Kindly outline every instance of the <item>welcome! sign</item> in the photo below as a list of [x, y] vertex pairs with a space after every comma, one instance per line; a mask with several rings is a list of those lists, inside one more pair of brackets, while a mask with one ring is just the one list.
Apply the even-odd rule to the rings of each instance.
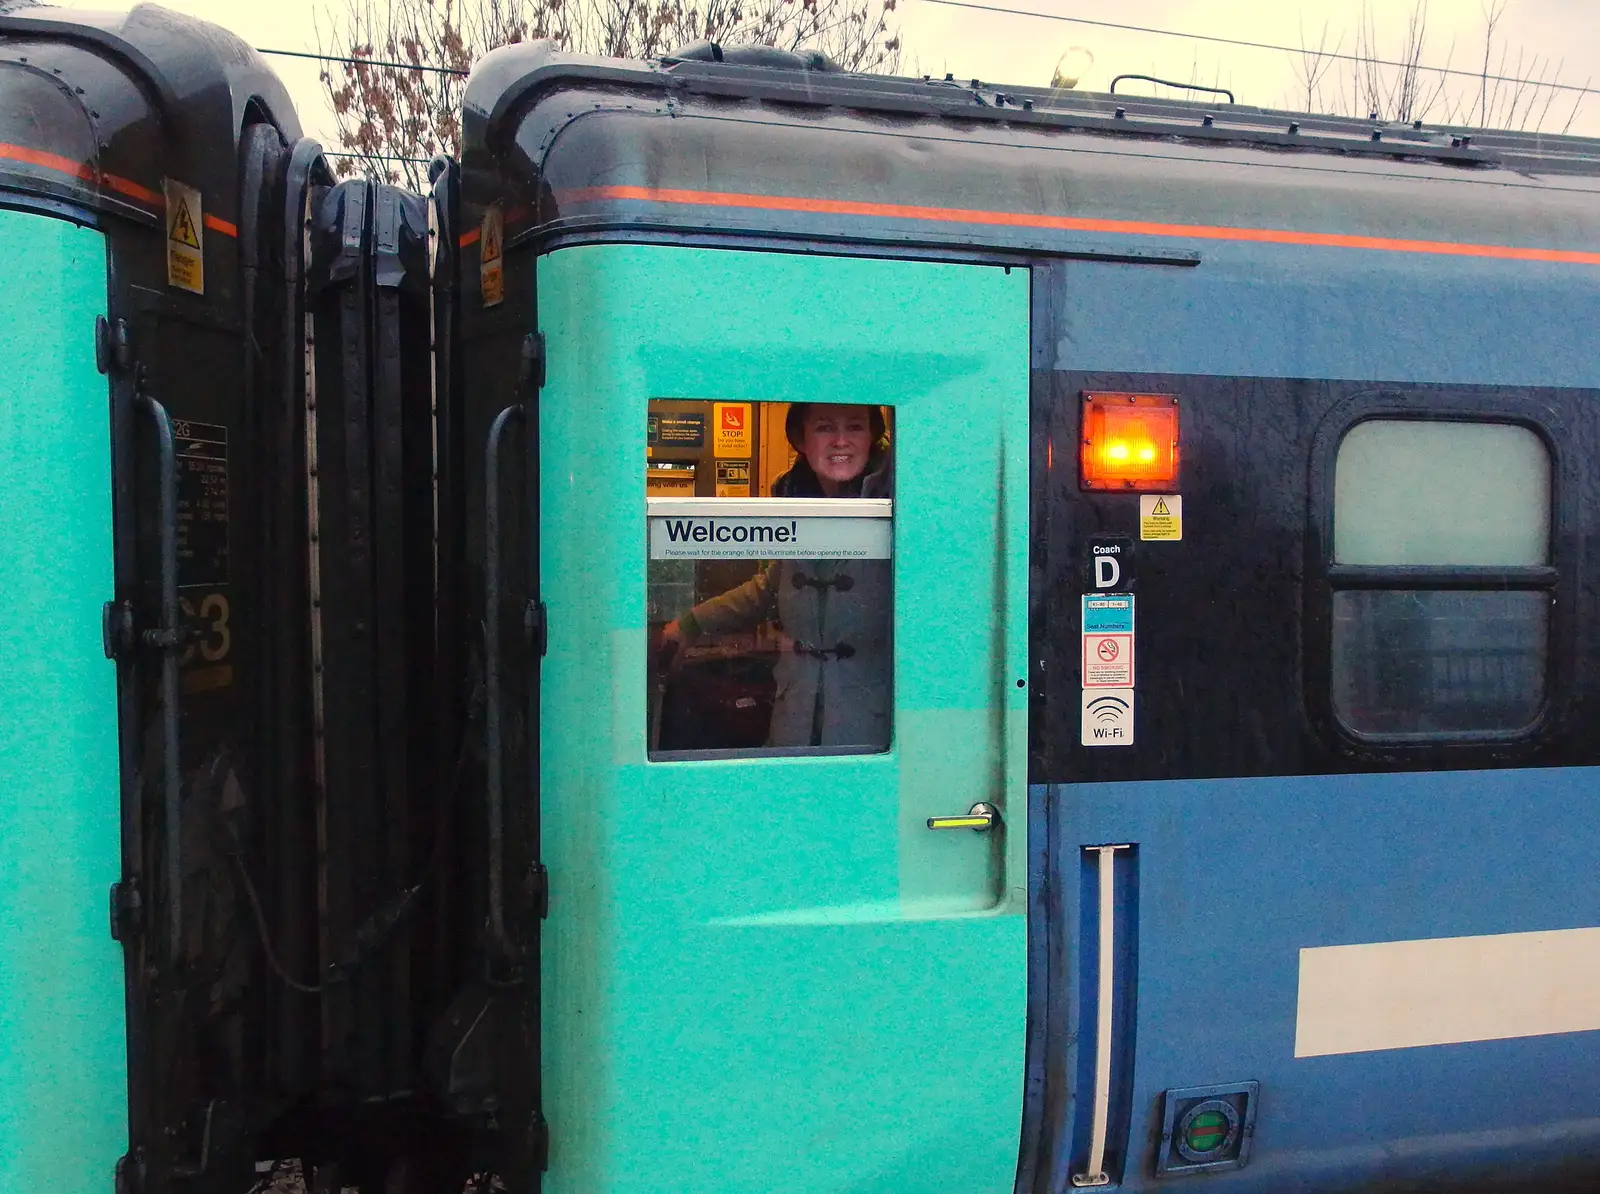
[[798, 501], [782, 499], [719, 500], [718, 499], [648, 499], [649, 547], [651, 560], [696, 559], [889, 559], [892, 553], [892, 501], [879, 499]]

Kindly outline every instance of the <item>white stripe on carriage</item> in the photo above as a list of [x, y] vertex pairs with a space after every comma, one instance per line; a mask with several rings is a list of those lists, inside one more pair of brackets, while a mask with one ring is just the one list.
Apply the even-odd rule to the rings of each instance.
[[1295, 1057], [1309, 1057], [1600, 1030], [1600, 927], [1308, 948], [1300, 950]]

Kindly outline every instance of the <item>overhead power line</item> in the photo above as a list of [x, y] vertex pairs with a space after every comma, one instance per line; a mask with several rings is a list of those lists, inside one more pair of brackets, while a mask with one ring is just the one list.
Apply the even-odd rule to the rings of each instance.
[[1141, 33], [1246, 48], [1312, 56], [1329, 59], [1468, 77], [1482, 81], [1537, 86], [1564, 91], [1587, 94], [1600, 94], [1600, 88], [1447, 67], [1430, 66], [1343, 53], [1264, 43], [1205, 34], [1120, 23], [979, 3], [974, 0], [923, 0], [930, 4], [1007, 15], [1028, 17], [1122, 31]]
[[361, 57], [332, 55], [308, 52], [256, 47], [258, 53], [336, 63], [418, 71], [464, 77], [468, 75], [468, 71], [429, 65], [378, 60]]
[[414, 157], [377, 153], [362, 153], [346, 151], [338, 151], [324, 150], [322, 156], [363, 160], [376, 160], [429, 165], [435, 159]]
[[[1405, 69], [1411, 69], [1490, 82], [1540, 87], [1586, 95], [1600, 94], [1600, 88], [1457, 68], [1424, 65], [1338, 52], [1251, 41], [1214, 35], [1107, 21], [979, 3], [974, 0], [922, 0], [928, 4], [1004, 15], [1017, 16], [1245, 48]], [[465, 77], [471, 72], [452, 68], [309, 52], [256, 47], [258, 53], [344, 64], [419, 71]]]

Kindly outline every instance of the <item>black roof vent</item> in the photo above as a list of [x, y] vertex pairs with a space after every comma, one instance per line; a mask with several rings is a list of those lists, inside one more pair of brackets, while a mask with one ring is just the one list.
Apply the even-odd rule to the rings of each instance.
[[800, 70], [826, 72], [840, 72], [840, 67], [820, 51], [787, 51], [759, 44], [724, 47], [716, 42], [701, 40], [684, 47], [665, 57], [662, 62], [669, 64], [679, 61], [696, 61], [784, 70]]

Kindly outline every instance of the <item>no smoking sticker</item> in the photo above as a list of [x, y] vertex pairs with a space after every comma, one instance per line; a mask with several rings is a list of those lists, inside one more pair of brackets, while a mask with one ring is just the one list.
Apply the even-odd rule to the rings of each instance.
[[1085, 690], [1132, 689], [1134, 685], [1134, 637], [1135, 599], [1132, 594], [1085, 594], [1082, 598], [1082, 685]]
[[1130, 688], [1134, 686], [1134, 641], [1132, 633], [1115, 633], [1103, 634], [1085, 633], [1083, 639], [1082, 687], [1087, 688]]

